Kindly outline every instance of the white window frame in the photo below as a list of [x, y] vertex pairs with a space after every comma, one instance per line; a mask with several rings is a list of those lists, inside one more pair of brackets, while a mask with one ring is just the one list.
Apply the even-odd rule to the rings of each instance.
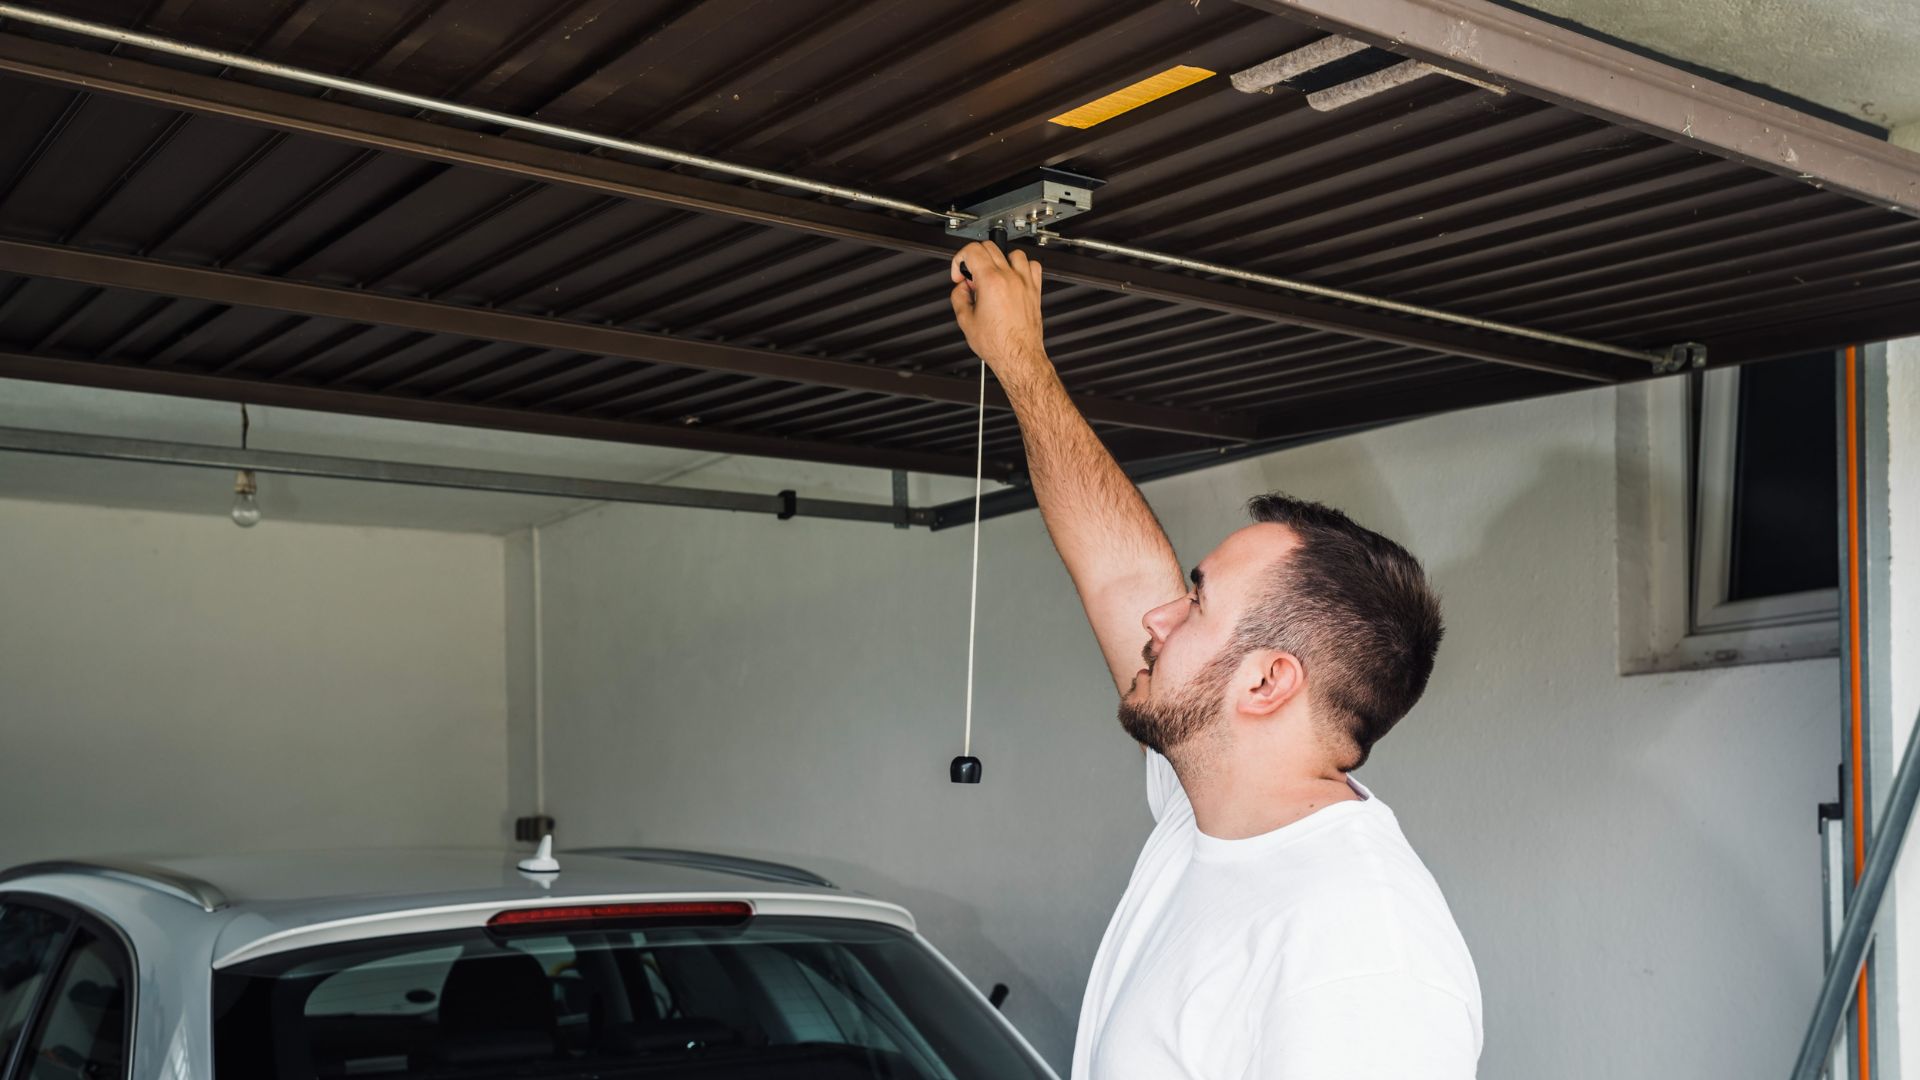
[[1761, 629], [1811, 623], [1831, 623], [1837, 650], [1838, 587], [1736, 601], [1727, 600], [1730, 585], [1738, 403], [1743, 369], [1735, 367], [1705, 372], [1700, 382], [1698, 498], [1694, 508], [1697, 518], [1692, 629], [1693, 634]]
[[[1729, 564], [1735, 416], [1737, 411], [1739, 369], [1723, 369], [1705, 374], [1700, 414], [1700, 498], [1696, 504], [1692, 449], [1694, 432], [1689, 380], [1683, 376], [1650, 380], [1616, 389], [1616, 544], [1619, 668], [1626, 675], [1836, 656], [1840, 648], [1836, 589], [1738, 602], [1725, 601]], [[1689, 526], [1696, 505], [1701, 515], [1698, 533]]]

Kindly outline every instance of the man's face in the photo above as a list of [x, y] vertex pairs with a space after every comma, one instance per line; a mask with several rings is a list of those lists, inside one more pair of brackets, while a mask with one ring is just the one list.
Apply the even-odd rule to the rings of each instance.
[[1188, 595], [1148, 611], [1142, 621], [1149, 637], [1141, 654], [1145, 663], [1120, 703], [1119, 718], [1124, 729], [1138, 741], [1162, 753], [1181, 744], [1221, 719], [1225, 703], [1225, 692], [1240, 657], [1227, 655], [1236, 627], [1252, 597], [1265, 585], [1269, 571], [1297, 542], [1286, 526], [1262, 523], [1249, 526], [1231, 535], [1191, 572]]

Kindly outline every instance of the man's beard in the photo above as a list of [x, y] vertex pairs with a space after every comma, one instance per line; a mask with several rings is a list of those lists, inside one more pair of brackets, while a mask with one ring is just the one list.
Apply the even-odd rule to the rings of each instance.
[[[1166, 702], [1144, 701], [1137, 703], [1123, 697], [1118, 709], [1118, 721], [1127, 734], [1138, 742], [1163, 755], [1180, 746], [1218, 722], [1224, 689], [1240, 657], [1230, 648], [1224, 650], [1207, 664], [1190, 682]], [[1149, 664], [1155, 659], [1149, 654]]]

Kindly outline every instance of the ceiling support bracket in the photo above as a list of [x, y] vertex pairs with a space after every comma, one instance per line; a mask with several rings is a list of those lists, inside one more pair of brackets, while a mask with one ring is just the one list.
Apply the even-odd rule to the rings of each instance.
[[1673, 345], [1668, 348], [1664, 357], [1653, 364], [1654, 374], [1669, 374], [1706, 367], [1707, 361], [1707, 346], [1692, 341]]
[[895, 529], [906, 529], [910, 527], [909, 516], [911, 512], [909, 493], [909, 475], [906, 470], [894, 469], [891, 473], [891, 486], [892, 506], [899, 516], [894, 523]]

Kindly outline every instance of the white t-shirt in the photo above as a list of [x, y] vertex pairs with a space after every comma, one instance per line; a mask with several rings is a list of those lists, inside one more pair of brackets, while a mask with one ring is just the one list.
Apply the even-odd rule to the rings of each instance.
[[1165, 757], [1148, 752], [1147, 793], [1156, 821], [1100, 947], [1086, 989], [1073, 1059], [1072, 1080], [1471, 1080], [1482, 1047], [1481, 1002], [1474, 964], [1437, 885], [1405, 838], [1391, 810], [1350, 777], [1348, 782], [1362, 799], [1334, 803], [1280, 829], [1247, 839], [1223, 840], [1200, 833], [1187, 795]]

